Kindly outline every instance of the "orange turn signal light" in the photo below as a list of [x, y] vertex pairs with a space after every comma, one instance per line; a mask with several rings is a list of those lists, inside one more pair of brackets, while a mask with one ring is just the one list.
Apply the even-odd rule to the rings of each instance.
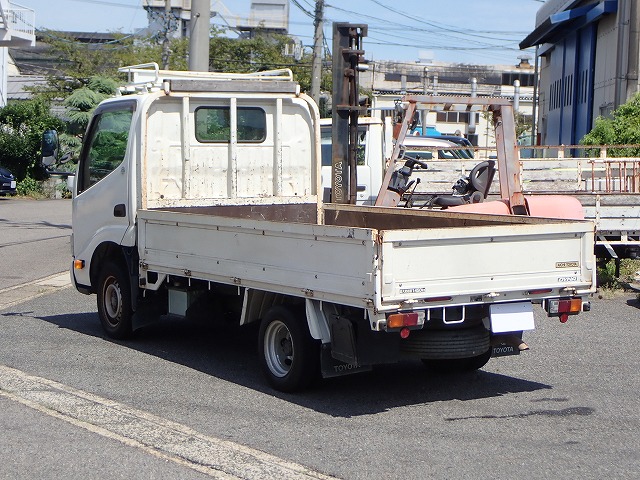
[[83, 260], [78, 259], [74, 260], [74, 269], [80, 270], [84, 268], [85, 264], [85, 261]]
[[568, 302], [570, 302], [569, 309], [569, 313], [577, 313], [581, 312], [582, 308], [582, 299], [578, 298], [579, 299], [572, 299]]
[[418, 326], [418, 313], [398, 313], [396, 314], [392, 314], [387, 317], [387, 328], [401, 328], [411, 326]]

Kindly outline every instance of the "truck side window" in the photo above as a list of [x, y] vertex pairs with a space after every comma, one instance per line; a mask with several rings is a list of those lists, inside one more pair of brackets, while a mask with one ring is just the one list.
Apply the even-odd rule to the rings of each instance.
[[[332, 133], [330, 125], [326, 126], [324, 124], [321, 128], [321, 154], [322, 166], [332, 166]], [[365, 153], [367, 132], [365, 127], [359, 127], [358, 132], [358, 144], [356, 148], [356, 164], [360, 166], [366, 165]]]
[[89, 137], [85, 143], [85, 148], [82, 153], [79, 179], [78, 192], [84, 191], [101, 180], [118, 167], [124, 159], [126, 152], [133, 111], [130, 105], [124, 109], [108, 110], [96, 114], [88, 135]]
[[[208, 143], [228, 143], [230, 140], [230, 107], [198, 107], [195, 112], [195, 128], [196, 138], [199, 142]], [[266, 138], [266, 115], [263, 109], [255, 107], [237, 107], [237, 136], [238, 142], [251, 143], [258, 143], [263, 142]]]

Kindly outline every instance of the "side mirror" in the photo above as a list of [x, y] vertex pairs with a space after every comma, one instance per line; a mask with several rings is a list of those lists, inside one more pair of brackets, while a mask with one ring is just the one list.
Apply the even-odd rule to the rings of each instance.
[[56, 130], [47, 130], [43, 132], [42, 139], [41, 147], [42, 153], [42, 164], [47, 170], [55, 164], [57, 160], [59, 145], [58, 135]]

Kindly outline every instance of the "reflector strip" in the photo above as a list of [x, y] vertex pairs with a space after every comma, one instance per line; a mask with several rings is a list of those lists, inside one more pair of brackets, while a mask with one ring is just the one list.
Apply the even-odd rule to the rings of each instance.
[[427, 302], [437, 302], [448, 301], [452, 300], [452, 297], [448, 296], [445, 296], [441, 297], [436, 297], [428, 298], [423, 301]]
[[553, 290], [550, 288], [546, 289], [543, 289], [531, 290], [527, 293], [530, 295], [535, 295], [540, 294], [549, 293]]

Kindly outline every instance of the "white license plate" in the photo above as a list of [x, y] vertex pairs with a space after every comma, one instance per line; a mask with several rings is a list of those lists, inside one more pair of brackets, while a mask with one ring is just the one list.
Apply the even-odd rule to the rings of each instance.
[[493, 333], [497, 333], [516, 332], [535, 329], [535, 325], [532, 306], [531, 302], [518, 302], [514, 303], [495, 304], [490, 306], [491, 329]]
[[16, 188], [16, 181], [11, 181], [11, 183], [10, 188], [12, 189]]

